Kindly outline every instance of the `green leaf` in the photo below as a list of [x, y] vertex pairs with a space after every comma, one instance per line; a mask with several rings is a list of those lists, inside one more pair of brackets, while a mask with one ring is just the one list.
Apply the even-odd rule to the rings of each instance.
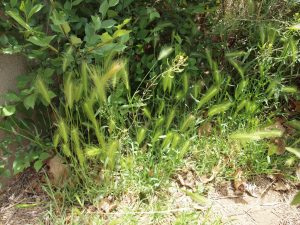
[[71, 29], [68, 22], [64, 22], [66, 23], [61, 24], [61, 28], [64, 34], [68, 34], [71, 30]]
[[49, 158], [50, 154], [49, 156], [49, 153], [45, 152], [42, 152], [39, 156], [40, 161], [41, 160], [44, 160], [48, 158]]
[[39, 12], [43, 7], [43, 5], [42, 4], [38, 4], [36, 5], [32, 8], [31, 9], [28, 15], [28, 19], [32, 17], [35, 13]]
[[107, 12], [109, 8], [109, 4], [107, 0], [104, 0], [102, 4], [100, 6], [99, 11], [101, 14], [103, 19], [105, 17]]
[[76, 0], [72, 2], [72, 6], [74, 6], [78, 5], [85, 0]]
[[15, 7], [17, 4], [18, 0], [10, 0], [10, 3], [11, 7]]
[[120, 29], [121, 30], [116, 30], [113, 35], [113, 38], [117, 38], [128, 34], [132, 31], [128, 30]]
[[207, 203], [207, 199], [203, 196], [199, 195], [199, 194], [188, 191], [184, 191], [192, 200], [201, 205], [205, 205]]
[[291, 205], [299, 205], [300, 203], [300, 192], [298, 192], [293, 199], [291, 203]]
[[14, 93], [10, 92], [11, 93], [6, 93], [4, 96], [5, 99], [9, 102], [15, 102], [20, 101], [20, 97], [18, 96]]
[[286, 150], [289, 151], [289, 152], [294, 154], [295, 155], [299, 158], [300, 158], [300, 149], [296, 148], [286, 147]]
[[151, 7], [152, 8], [147, 8], [147, 13], [149, 16], [149, 20], [152, 21], [156, 18], [160, 18], [160, 15], [156, 9]]
[[119, 2], [119, 0], [109, 0], [109, 7], [111, 7], [116, 6]]
[[109, 42], [113, 40], [113, 37], [112, 37], [106, 32], [102, 34], [101, 37], [101, 41], [104, 42]]
[[113, 27], [116, 23], [116, 21], [111, 19], [107, 20], [102, 21], [101, 28], [105, 28], [104, 29]]
[[99, 16], [91, 16], [94, 26], [95, 31], [96, 30], [99, 30], [101, 27], [101, 21]]
[[66, 23], [66, 16], [64, 12], [62, 11], [58, 12], [55, 10], [54, 10], [52, 15], [51, 18], [52, 22], [53, 20], [53, 24], [59, 26], [65, 23]]
[[73, 34], [70, 38], [71, 43], [74, 45], [78, 45], [82, 43], [82, 40], [76, 36], [74, 35]]
[[23, 102], [24, 105], [27, 110], [31, 108], [34, 109], [35, 104], [37, 97], [38, 96], [34, 93], [35, 94], [32, 94], [26, 97]]
[[117, 29], [121, 29], [131, 21], [131, 18], [129, 18], [125, 19], [122, 23], [123, 24], [119, 24], [118, 26], [116, 26]]
[[41, 169], [43, 165], [43, 161], [41, 160], [37, 160], [34, 164], [34, 168], [36, 171], [37, 172]]
[[8, 44], [9, 42], [9, 41], [8, 37], [4, 34], [3, 34], [1, 35], [0, 36], [0, 45], [4, 46]]
[[73, 50], [72, 46], [70, 46], [64, 55], [63, 62], [63, 68], [62, 66], [63, 72], [65, 72], [67, 68], [71, 63], [73, 60], [73, 55], [72, 57]]
[[27, 31], [31, 30], [31, 28], [20, 16], [20, 15], [15, 12], [11, 11], [7, 11], [7, 14], [11, 17], [19, 24], [27, 30], [29, 30]]
[[13, 105], [9, 106], [2, 107], [4, 108], [2, 110], [3, 114], [3, 115], [8, 117], [9, 116], [13, 116], [11, 115], [15, 114], [16, 110], [16, 107]]
[[43, 38], [34, 36], [32, 36], [28, 39], [26, 39], [30, 42], [38, 46], [43, 47], [47, 47], [52, 40], [53, 40], [55, 36], [47, 36]]

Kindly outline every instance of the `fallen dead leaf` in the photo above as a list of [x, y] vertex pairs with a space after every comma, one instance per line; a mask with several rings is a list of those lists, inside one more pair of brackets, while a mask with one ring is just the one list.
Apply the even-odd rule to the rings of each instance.
[[229, 192], [229, 189], [230, 183], [226, 181], [222, 181], [224, 182], [220, 183], [215, 187], [217, 192], [223, 196], [228, 196]]
[[284, 179], [284, 175], [280, 173], [273, 173], [275, 174], [271, 174], [267, 175], [267, 178], [274, 182]]
[[286, 150], [285, 140], [282, 138], [276, 138], [270, 141], [272, 142], [269, 144], [268, 155], [270, 156], [275, 154], [280, 155], [284, 154], [284, 153]]
[[178, 173], [177, 178], [178, 180], [180, 185], [183, 186], [185, 186], [185, 181], [183, 177], [179, 174]]
[[300, 163], [299, 163], [296, 169], [296, 172], [295, 172], [298, 179], [300, 182]]
[[246, 183], [245, 186], [245, 191], [248, 195], [252, 197], [257, 198], [258, 196], [256, 192], [257, 186], [254, 184]]
[[64, 163], [63, 165], [63, 160], [58, 156], [57, 155], [55, 156], [49, 160], [48, 159], [47, 165], [49, 168], [48, 173], [51, 184], [55, 186], [61, 186], [67, 181], [68, 175], [69, 173], [68, 168]]
[[188, 187], [190, 187], [192, 190], [195, 186], [195, 177], [192, 171], [189, 170], [187, 174], [186, 175], [185, 185]]
[[98, 205], [97, 207], [99, 211], [101, 211], [103, 213], [109, 213], [113, 211], [113, 210], [117, 208], [117, 205], [113, 200], [112, 196], [108, 196], [108, 197], [103, 199]]
[[204, 123], [203, 125], [199, 127], [198, 131], [198, 135], [200, 139], [202, 136], [209, 136], [212, 132], [212, 124], [208, 122], [209, 123]]
[[273, 188], [275, 191], [286, 192], [290, 190], [290, 186], [289, 184], [284, 182], [283, 180], [280, 180], [275, 183], [274, 184]]
[[291, 107], [290, 107], [292, 111], [299, 113], [300, 113], [300, 101], [294, 100], [296, 99], [291, 99], [290, 103]]
[[283, 120], [281, 119], [279, 119], [277, 118], [274, 124], [271, 125], [265, 128], [266, 131], [271, 130], [275, 130], [273, 129], [279, 130], [283, 133], [285, 133], [286, 129], [283, 124]]
[[205, 176], [201, 176], [200, 179], [200, 181], [204, 184], [206, 184], [214, 180], [217, 174], [219, 173], [220, 169], [220, 161], [217, 166], [213, 167], [212, 171], [212, 175], [209, 177]]
[[190, 170], [185, 173], [181, 175], [182, 174], [178, 174], [177, 176], [178, 182], [181, 186], [191, 188], [189, 189], [194, 189], [195, 185], [195, 177], [192, 171], [191, 172]]
[[237, 195], [243, 195], [245, 191], [245, 187], [246, 183], [243, 178], [242, 176], [243, 172], [242, 170], [238, 170], [235, 175], [234, 177], [235, 177], [233, 181], [234, 194], [235, 193]]

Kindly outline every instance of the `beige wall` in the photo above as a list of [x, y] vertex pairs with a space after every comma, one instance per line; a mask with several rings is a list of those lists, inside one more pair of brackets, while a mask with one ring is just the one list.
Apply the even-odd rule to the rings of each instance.
[[[3, 99], [1, 95], [9, 90], [16, 90], [16, 77], [26, 72], [26, 61], [23, 56], [17, 55], [4, 55], [0, 54], [0, 105], [4, 103]], [[0, 177], [0, 182], [5, 184], [8, 180], [4, 179], [5, 178]], [[2, 140], [1, 139], [5, 138], [4, 134], [0, 130], [0, 141]], [[15, 147], [13, 144], [11, 147], [12, 152], [14, 152]], [[9, 160], [12, 164], [14, 156], [12, 156]], [[8, 165], [10, 170], [12, 169], [12, 165]], [[1, 148], [0, 150], [0, 161], [1, 159]]]
[[[23, 56], [17, 55], [4, 55], [0, 54], [0, 96], [4, 93], [9, 90], [15, 90], [16, 88], [16, 77], [26, 72], [26, 61]], [[0, 104], [4, 103], [3, 102], [3, 98], [1, 96], [0, 98]]]

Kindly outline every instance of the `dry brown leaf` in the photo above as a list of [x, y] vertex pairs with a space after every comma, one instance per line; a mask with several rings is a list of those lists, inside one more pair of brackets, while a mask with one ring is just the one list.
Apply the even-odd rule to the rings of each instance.
[[189, 170], [186, 176], [185, 185], [186, 186], [190, 188], [193, 189], [195, 185], [195, 179], [194, 174], [190, 171]]
[[285, 151], [285, 146], [286, 148], [285, 141], [283, 138], [275, 138], [273, 141], [273, 142], [276, 146], [276, 154], [278, 155], [282, 155]]
[[194, 189], [196, 185], [196, 177], [192, 170], [187, 170], [185, 171], [184, 171], [180, 174], [177, 175], [177, 180], [179, 184], [180, 185], [184, 187], [191, 188], [189, 189]]
[[256, 186], [255, 184], [246, 183], [245, 186], [245, 192], [250, 196], [257, 198], [258, 196], [256, 192], [257, 187]]
[[300, 181], [300, 165], [299, 163], [296, 169], [296, 175], [299, 181]]
[[179, 183], [181, 186], [185, 186], [185, 181], [181, 175], [179, 173], [177, 176]]
[[273, 189], [276, 191], [286, 192], [290, 190], [290, 185], [286, 183], [282, 180], [279, 180], [279, 181], [275, 183]]
[[242, 176], [243, 172], [244, 171], [238, 170], [235, 175], [234, 177], [235, 177], [233, 181], [233, 185], [234, 189], [236, 195], [242, 195], [245, 191], [245, 187], [246, 183], [243, 178]]
[[49, 168], [48, 173], [51, 184], [55, 186], [62, 186], [67, 180], [69, 171], [68, 170], [67, 166], [64, 164], [63, 163], [62, 159], [58, 156], [54, 156], [54, 157], [49, 160], [48, 159], [47, 165]]
[[298, 113], [300, 113], [300, 101], [294, 100], [293, 103], [294, 107], [294, 111]]
[[212, 175], [210, 177], [206, 176], [202, 176], [200, 177], [200, 181], [204, 184], [206, 184], [214, 180], [217, 174], [219, 173], [220, 169], [220, 161], [217, 166], [213, 167], [212, 171]]
[[223, 196], [228, 196], [229, 194], [229, 189], [230, 183], [226, 181], [222, 181], [224, 182], [219, 183], [215, 188], [217, 192]]
[[202, 136], [209, 136], [212, 132], [212, 124], [208, 122], [209, 123], [204, 123], [203, 125], [199, 127], [198, 131], [198, 135], [200, 139]]
[[285, 133], [286, 129], [283, 125], [283, 122], [280, 122], [283, 120], [277, 119], [275, 123], [265, 128], [266, 131], [275, 129], [278, 130], [279, 130], [283, 133]]
[[109, 213], [113, 211], [113, 210], [117, 208], [117, 204], [115, 203], [114, 202], [112, 196], [108, 196], [108, 197], [103, 199], [98, 205], [97, 207], [98, 209], [99, 210], [104, 213]]
[[274, 182], [281, 180], [284, 178], [284, 175], [280, 173], [273, 173], [275, 174], [271, 174], [267, 175], [267, 178]]

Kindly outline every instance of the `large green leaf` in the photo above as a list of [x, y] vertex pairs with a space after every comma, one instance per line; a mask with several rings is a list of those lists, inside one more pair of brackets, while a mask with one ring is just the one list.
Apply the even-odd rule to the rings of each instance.
[[116, 30], [113, 35], [113, 38], [117, 38], [128, 34], [132, 31], [128, 30], [120, 29], [121, 30]]
[[93, 22], [94, 28], [95, 30], [99, 30], [101, 27], [101, 22], [102, 24], [100, 17], [98, 16], [91, 16]]
[[20, 97], [15, 93], [11, 92], [7, 92], [9, 93], [4, 94], [4, 98], [9, 102], [15, 102], [20, 101]]
[[48, 36], [41, 38], [43, 37], [32, 36], [27, 40], [30, 42], [38, 46], [43, 47], [47, 47], [54, 38], [56, 36]]
[[71, 43], [74, 45], [78, 45], [82, 43], [82, 40], [76, 36], [74, 35], [73, 34], [70, 38]]
[[10, 0], [10, 3], [11, 7], [15, 7], [17, 5], [18, 1], [19, 0]]
[[111, 7], [116, 6], [119, 2], [119, 0], [109, 0], [109, 7]]
[[14, 114], [15, 114], [16, 110], [16, 107], [13, 105], [9, 105], [11, 106], [6, 106], [2, 108], [2, 110], [3, 116], [8, 116], [6, 117], [11, 116]]
[[99, 11], [101, 14], [103, 19], [105, 17], [107, 12], [109, 8], [109, 4], [107, 0], [104, 0], [100, 6]]
[[31, 30], [31, 27], [22, 19], [18, 13], [11, 11], [7, 11], [7, 14], [11, 17], [19, 24], [27, 30], [29, 30], [27, 31]]
[[31, 108], [34, 109], [35, 104], [37, 97], [38, 96], [34, 93], [35, 94], [32, 94], [26, 97], [23, 102], [24, 105], [27, 110]]
[[43, 5], [42, 4], [38, 4], [34, 6], [30, 11], [28, 15], [28, 19], [32, 17], [35, 13], [39, 12], [43, 7]]
[[105, 28], [104, 29], [108, 28], [112, 28], [116, 23], [116, 21], [111, 19], [107, 20], [102, 21], [101, 28]]
[[72, 2], [72, 6], [74, 6], [78, 5], [85, 0], [76, 0]]

